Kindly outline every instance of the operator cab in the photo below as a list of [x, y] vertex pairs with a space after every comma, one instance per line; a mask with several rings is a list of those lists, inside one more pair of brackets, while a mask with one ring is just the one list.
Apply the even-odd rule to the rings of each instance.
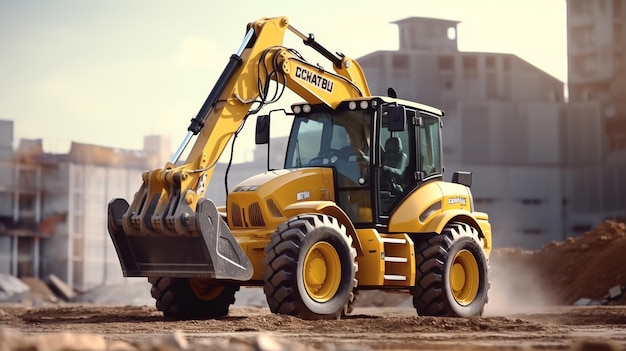
[[315, 105], [292, 105], [294, 118], [288, 142], [284, 168], [289, 169], [315, 167], [329, 167], [334, 169], [335, 200], [357, 227], [386, 226], [391, 214], [399, 203], [409, 194], [425, 182], [442, 178], [440, 119], [444, 112], [425, 105], [384, 97], [372, 97], [342, 102], [335, 110], [323, 104]]

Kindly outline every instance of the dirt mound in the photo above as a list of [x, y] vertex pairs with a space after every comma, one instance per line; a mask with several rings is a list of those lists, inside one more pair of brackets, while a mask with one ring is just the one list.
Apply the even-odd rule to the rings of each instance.
[[[602, 301], [607, 295], [610, 288], [626, 285], [626, 273], [624, 269], [626, 265], [626, 222], [608, 220], [581, 236], [558, 242], [553, 242], [535, 251], [531, 251], [509, 248], [494, 250], [491, 259], [491, 265], [493, 270], [500, 273], [506, 272], [510, 283], [519, 280], [518, 288], [525, 294], [535, 292], [541, 292], [546, 299], [555, 304], [572, 304], [581, 298], [588, 298], [593, 300]], [[626, 294], [610, 302], [612, 304], [626, 304]], [[519, 273], [523, 270], [532, 279], [521, 279]]]

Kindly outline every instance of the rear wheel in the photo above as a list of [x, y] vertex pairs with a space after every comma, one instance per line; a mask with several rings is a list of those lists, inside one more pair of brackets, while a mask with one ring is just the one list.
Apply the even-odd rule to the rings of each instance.
[[481, 315], [487, 302], [489, 285], [488, 275], [489, 267], [477, 230], [469, 225], [457, 221], [446, 226], [440, 235], [436, 235], [424, 240], [416, 241], [417, 273], [416, 285], [411, 292], [413, 296], [413, 304], [420, 316], [452, 316], [465, 317]]
[[239, 289], [239, 285], [217, 283], [208, 279], [194, 278], [181, 278], [161, 277], [148, 279], [152, 285], [151, 292], [152, 297], [156, 300], [156, 306], [159, 311], [162, 311], [165, 317], [177, 319], [192, 319], [219, 318], [227, 315], [230, 305], [234, 303], [235, 299], [235, 294]]
[[296, 217], [279, 226], [265, 250], [263, 278], [264, 282], [264, 290], [270, 310], [274, 313], [286, 314], [305, 319], [330, 319], [339, 318], [347, 312], [354, 298], [354, 291], [356, 284], [356, 251], [352, 246], [352, 239], [346, 234], [346, 230], [335, 218], [319, 214], [311, 214]]

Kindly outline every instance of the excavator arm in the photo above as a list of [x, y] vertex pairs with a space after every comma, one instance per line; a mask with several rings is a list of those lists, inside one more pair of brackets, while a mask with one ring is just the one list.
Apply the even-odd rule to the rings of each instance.
[[[340, 54], [333, 54], [317, 43], [312, 35], [306, 36], [291, 26], [286, 17], [261, 19], [248, 25], [247, 33], [239, 50], [233, 55], [197, 115], [192, 119], [185, 137], [170, 161], [164, 167], [143, 173], [143, 182], [130, 204], [124, 199], [114, 199], [109, 203], [108, 218], [108, 229], [115, 246], [125, 276], [173, 276], [236, 280], [249, 280], [253, 274], [251, 264], [217, 210], [215, 204], [204, 196], [216, 163], [232, 136], [239, 131], [248, 115], [275, 99], [268, 99], [268, 87], [272, 81], [288, 88], [310, 103], [324, 103], [333, 108], [347, 98], [371, 95], [365, 77], [357, 62]], [[304, 60], [296, 51], [282, 46], [284, 35], [288, 30], [303, 40], [304, 44], [310, 46], [332, 62], [333, 73]], [[195, 141], [186, 161], [181, 165], [177, 162], [194, 136]]]

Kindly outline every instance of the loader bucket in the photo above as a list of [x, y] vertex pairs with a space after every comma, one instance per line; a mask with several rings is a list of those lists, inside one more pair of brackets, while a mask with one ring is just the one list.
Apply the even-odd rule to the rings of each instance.
[[127, 235], [124, 230], [122, 223], [122, 218], [130, 206], [126, 200], [119, 198], [111, 201], [108, 206], [108, 229], [120, 261], [124, 276], [129, 277], [198, 277], [223, 280], [235, 280], [242, 281], [249, 280], [253, 274], [253, 266], [223, 220], [219, 215], [213, 202], [207, 199], [201, 199], [198, 203], [195, 215], [195, 225], [198, 231], [185, 235], [165, 235], [157, 233], [146, 233]]

